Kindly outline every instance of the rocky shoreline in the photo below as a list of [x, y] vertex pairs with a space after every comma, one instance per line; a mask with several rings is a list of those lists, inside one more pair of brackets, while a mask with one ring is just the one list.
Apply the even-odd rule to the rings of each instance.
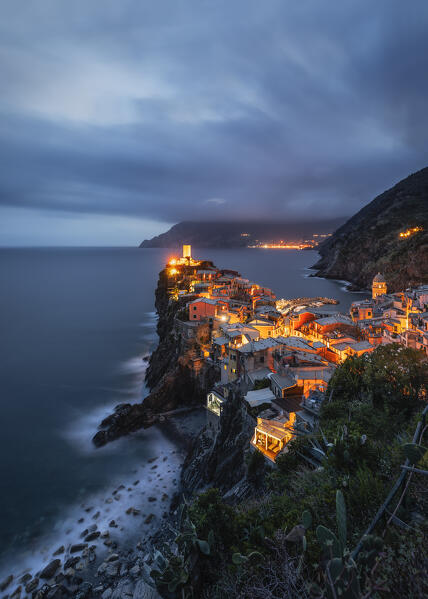
[[[154, 546], [169, 538], [170, 533], [168, 524], [173, 520], [175, 511], [181, 496], [181, 470], [187, 451], [205, 422], [205, 413], [200, 409], [198, 414], [182, 415], [175, 420], [168, 419], [160, 425], [161, 432], [170, 444], [162, 455], [149, 458], [144, 466], [146, 481], [143, 472], [134, 472], [141, 478], [131, 481], [124, 481], [112, 490], [108, 496], [104, 497], [102, 505], [82, 504], [82, 517], [75, 521], [77, 535], [71, 543], [66, 535], [57, 544], [41, 567], [4, 575], [0, 580], [0, 599], [65, 599], [71, 598], [82, 599], [157, 598], [158, 593], [141, 579], [142, 566], [148, 560]], [[109, 511], [120, 506], [120, 516], [108, 518]], [[169, 487], [166, 479], [169, 475], [170, 481]]]

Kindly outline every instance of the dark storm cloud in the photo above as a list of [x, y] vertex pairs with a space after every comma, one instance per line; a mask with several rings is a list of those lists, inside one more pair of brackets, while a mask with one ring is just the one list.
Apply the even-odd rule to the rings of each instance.
[[168, 222], [192, 218], [304, 218], [352, 214], [378, 193], [428, 162], [428, 137], [426, 57], [428, 53], [428, 5], [422, 0], [406, 5], [397, 1], [288, 2], [282, 1], [112, 1], [94, 2], [49, 0], [28, 2], [13, 0], [1, 4], [0, 72], [3, 80], [0, 101], [0, 205], [81, 214], [118, 215]]

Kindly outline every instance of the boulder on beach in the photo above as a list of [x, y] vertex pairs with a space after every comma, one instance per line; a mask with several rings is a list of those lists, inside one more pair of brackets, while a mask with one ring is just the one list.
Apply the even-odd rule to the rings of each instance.
[[15, 590], [10, 596], [10, 599], [20, 599], [22, 590], [22, 587], [20, 586], [18, 586]]
[[78, 591], [74, 596], [74, 599], [89, 599], [92, 595], [92, 585], [88, 582], [83, 582], [80, 587]]
[[133, 599], [161, 599], [161, 597], [157, 591], [157, 590], [152, 587], [141, 578], [136, 584], [133, 595]]
[[126, 579], [120, 580], [117, 586], [114, 590], [111, 596], [111, 599], [133, 599], [134, 593], [133, 585]]
[[29, 594], [36, 590], [37, 587], [39, 583], [39, 579], [37, 578], [33, 578], [31, 581], [26, 584], [25, 589], [26, 593]]
[[64, 585], [60, 584], [55, 584], [57, 585], [52, 586], [48, 591], [43, 597], [47, 599], [67, 599], [72, 596], [70, 592]]
[[13, 575], [10, 575], [0, 583], [0, 590], [1, 592], [5, 590], [10, 585], [13, 580]]
[[113, 562], [108, 564], [105, 573], [106, 576], [114, 578], [118, 575], [120, 565], [119, 562]]
[[40, 578], [47, 579], [49, 579], [53, 577], [61, 565], [61, 561], [60, 559], [56, 559], [52, 561], [40, 572]]
[[64, 564], [64, 570], [66, 570], [70, 568], [74, 568], [77, 563], [79, 562], [80, 558], [81, 557], [76, 556], [75, 557], [71, 557], [66, 560]]
[[70, 549], [70, 553], [76, 553], [82, 551], [87, 547], [87, 543], [79, 543], [71, 545]]
[[106, 558], [105, 562], [108, 562], [106, 563], [117, 561], [119, 558], [119, 554], [115, 553], [112, 554]]
[[64, 545], [62, 545], [52, 554], [55, 556], [59, 555], [63, 553], [64, 553], [65, 549]]

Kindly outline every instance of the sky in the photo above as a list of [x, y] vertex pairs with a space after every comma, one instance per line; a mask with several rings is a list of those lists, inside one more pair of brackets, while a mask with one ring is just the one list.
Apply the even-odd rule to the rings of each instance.
[[0, 245], [134, 245], [182, 220], [253, 220], [294, 221], [349, 216], [397, 181], [428, 164], [428, 2], [424, 0], [327, 0], [41, 0], [0, 0]]

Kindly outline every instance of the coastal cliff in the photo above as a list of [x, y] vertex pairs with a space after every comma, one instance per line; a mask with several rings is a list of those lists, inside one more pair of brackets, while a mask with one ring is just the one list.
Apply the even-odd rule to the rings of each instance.
[[328, 239], [319, 246], [320, 259], [314, 267], [319, 277], [348, 280], [360, 289], [369, 287], [375, 274], [380, 271], [386, 278], [389, 290], [393, 291], [423, 284], [428, 282], [428, 167], [411, 175], [377, 197], [349, 220]]
[[163, 414], [200, 405], [204, 402], [208, 390], [219, 377], [218, 368], [202, 358], [201, 347], [204, 336], [203, 324], [191, 339], [186, 338], [180, 328], [178, 316], [184, 309], [190, 297], [171, 299], [168, 293], [168, 281], [166, 270], [161, 270], [155, 294], [155, 305], [158, 317], [157, 330], [159, 341], [157, 348], [151, 355], [146, 375], [146, 383], [150, 390], [149, 395], [139, 404], [119, 404], [112, 413], [103, 420], [98, 431], [93, 438], [94, 445], [100, 446], [129, 433], [151, 425]]
[[255, 427], [255, 422], [243, 407], [242, 401], [237, 392], [225, 403], [218, 426], [206, 426], [194, 441], [183, 466], [181, 478], [182, 490], [189, 495], [213, 485], [229, 500], [244, 499], [253, 493], [253, 486], [247, 475], [247, 468], [245, 462], [245, 456], [249, 449], [249, 440]]

